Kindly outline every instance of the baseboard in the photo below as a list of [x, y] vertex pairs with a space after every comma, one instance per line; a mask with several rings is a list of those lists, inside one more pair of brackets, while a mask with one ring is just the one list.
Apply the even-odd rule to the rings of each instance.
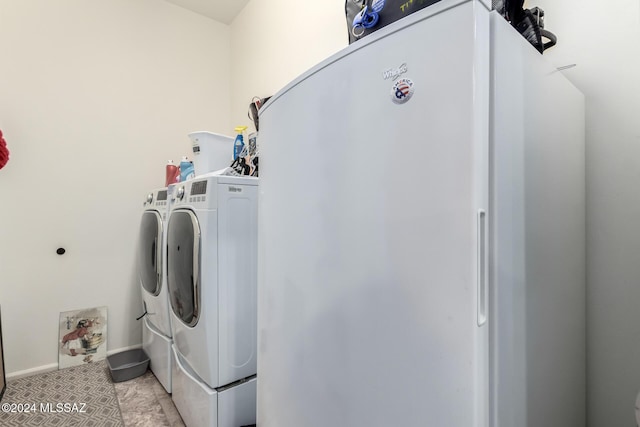
[[26, 377], [34, 375], [58, 370], [58, 363], [54, 363], [52, 364], [44, 365], [33, 368], [28, 369], [14, 372], [10, 373], [7, 373], [6, 378], [8, 382], [12, 380]]
[[[53, 363], [15, 372], [7, 373], [6, 378], [7, 382], [12, 380], [26, 377], [30, 376], [54, 371], [58, 370], [58, 363]], [[107, 351], [107, 355], [110, 355], [124, 351], [141, 348], [143, 345], [139, 344], [135, 345]]]

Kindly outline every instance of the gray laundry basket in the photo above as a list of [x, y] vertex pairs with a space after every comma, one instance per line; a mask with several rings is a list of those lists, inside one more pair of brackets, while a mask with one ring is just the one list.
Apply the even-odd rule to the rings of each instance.
[[114, 354], [107, 357], [107, 361], [112, 378], [114, 382], [120, 382], [132, 379], [142, 375], [146, 372], [149, 366], [149, 358], [146, 354], [143, 349], [133, 349]]

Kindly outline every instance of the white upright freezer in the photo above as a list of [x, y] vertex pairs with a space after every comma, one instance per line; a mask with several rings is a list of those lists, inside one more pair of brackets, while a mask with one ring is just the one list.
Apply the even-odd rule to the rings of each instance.
[[356, 42], [296, 79], [273, 97], [260, 111], [261, 169], [259, 211], [258, 312], [258, 427], [585, 427], [585, 268], [584, 97], [500, 16], [478, 0], [443, 0]]

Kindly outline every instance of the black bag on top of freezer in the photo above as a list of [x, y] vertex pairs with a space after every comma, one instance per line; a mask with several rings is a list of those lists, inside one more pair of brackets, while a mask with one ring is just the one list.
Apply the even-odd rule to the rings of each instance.
[[[544, 29], [544, 11], [537, 7], [530, 9], [524, 9], [524, 0], [492, 0], [493, 9], [501, 15], [531, 44], [541, 53], [557, 44], [557, 39], [555, 35], [549, 31]], [[543, 38], [550, 40], [544, 43]]]
[[359, 39], [369, 34], [419, 10], [439, 2], [440, 0], [345, 0], [345, 11], [350, 44]]

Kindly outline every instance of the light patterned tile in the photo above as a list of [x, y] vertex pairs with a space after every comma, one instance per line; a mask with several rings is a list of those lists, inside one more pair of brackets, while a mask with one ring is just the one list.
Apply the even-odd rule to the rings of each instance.
[[126, 382], [116, 383], [116, 390], [121, 406], [125, 427], [185, 427], [185, 426], [173, 403], [170, 396], [155, 377], [151, 371], [147, 371], [144, 375]]
[[[150, 371], [139, 377], [125, 382], [113, 383], [105, 361], [85, 365], [9, 381], [2, 403], [16, 404], [35, 403], [37, 411], [28, 413], [0, 413], [0, 427], [63, 427], [67, 426], [92, 427], [185, 427], [169, 395]], [[87, 403], [85, 407], [65, 412], [64, 405], [61, 412], [56, 412], [57, 404]], [[48, 412], [41, 410], [40, 403], [45, 409], [50, 404]], [[87, 412], [80, 412], [83, 408]]]
[[[69, 426], [120, 427], [124, 426], [114, 387], [105, 361], [102, 361], [10, 381], [1, 403], [15, 406], [16, 412], [0, 412], [0, 425], [8, 427]], [[24, 412], [24, 404], [29, 404], [30, 413]]]

